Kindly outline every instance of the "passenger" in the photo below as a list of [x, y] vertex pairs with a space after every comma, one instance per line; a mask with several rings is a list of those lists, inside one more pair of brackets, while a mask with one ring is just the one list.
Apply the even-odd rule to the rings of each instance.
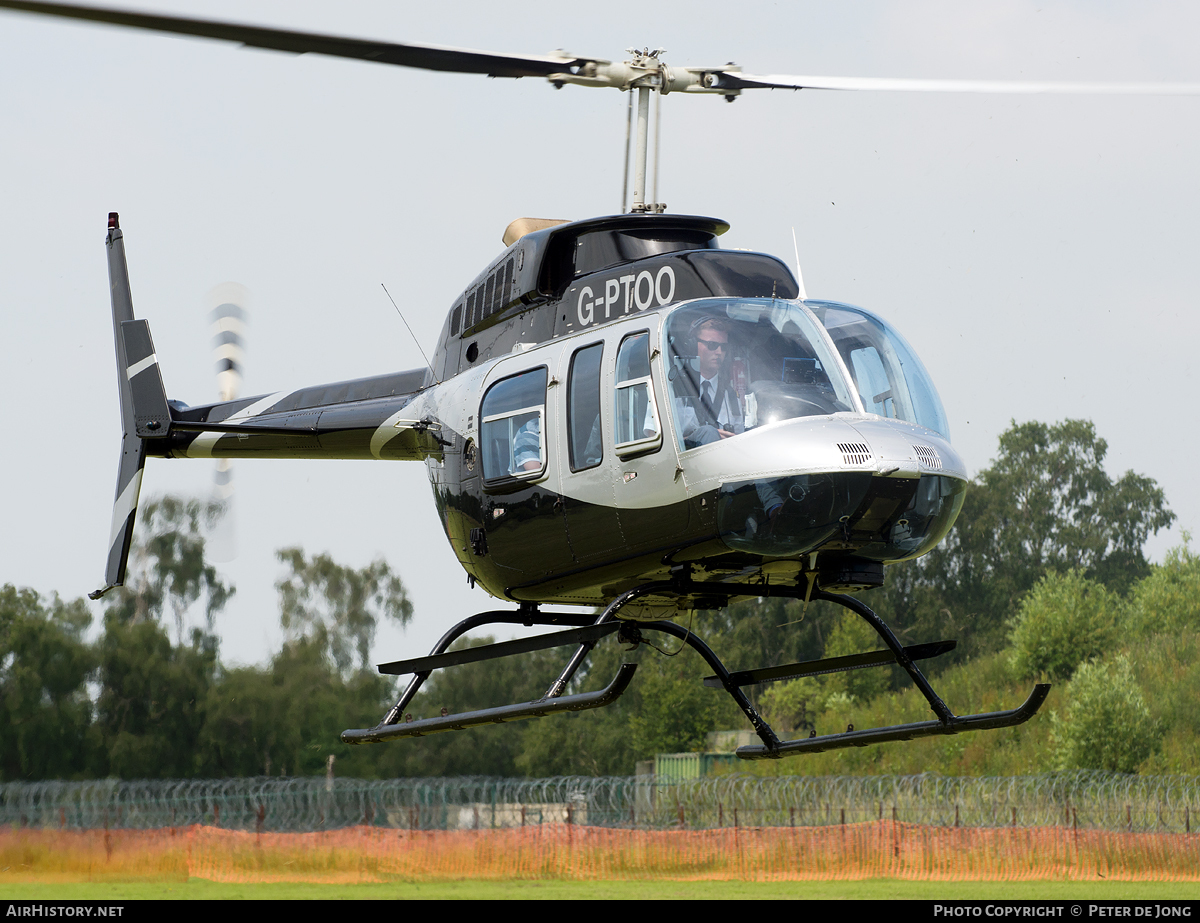
[[522, 472], [539, 470], [542, 466], [540, 427], [540, 416], [536, 414], [518, 429], [513, 439], [513, 467], [511, 473], [515, 475]]

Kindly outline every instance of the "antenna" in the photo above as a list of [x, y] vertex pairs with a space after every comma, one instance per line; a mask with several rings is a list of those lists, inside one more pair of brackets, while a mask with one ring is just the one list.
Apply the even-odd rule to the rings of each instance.
[[803, 279], [798, 251], [798, 245], [795, 230], [793, 225], [792, 232], [796, 266], [796, 278], [799, 290], [799, 297], [802, 301], [808, 299]]
[[419, 342], [413, 333], [398, 306], [386, 288], [386, 286], [381, 281], [381, 286], [389, 299], [395, 308], [406, 328], [412, 337], [421, 355], [430, 371], [435, 383], [440, 383], [440, 381], [435, 373], [431, 364], [420, 346]]

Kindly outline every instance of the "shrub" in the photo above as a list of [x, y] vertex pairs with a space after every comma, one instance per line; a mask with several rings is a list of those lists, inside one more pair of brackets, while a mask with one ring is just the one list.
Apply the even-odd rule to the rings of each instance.
[[823, 697], [821, 685], [815, 677], [803, 677], [793, 680], [771, 684], [759, 695], [759, 704], [766, 718], [780, 734], [791, 735], [801, 731], [806, 732], [814, 728], [816, 716], [820, 710], [820, 702]]
[[1077, 768], [1132, 772], [1159, 747], [1163, 730], [1153, 717], [1134, 677], [1127, 657], [1123, 655], [1110, 661], [1086, 663], [1079, 667], [1067, 688], [1067, 696], [1070, 703], [1065, 721], [1056, 712], [1052, 717], [1059, 767], [1063, 769]]
[[1021, 604], [1009, 635], [1013, 646], [1012, 665], [1020, 677], [1048, 676], [1055, 679], [1068, 679], [1082, 662], [1107, 654], [1117, 640], [1121, 599], [1099, 583], [1087, 578], [1077, 569], [1063, 574], [1049, 573], [1038, 582]]

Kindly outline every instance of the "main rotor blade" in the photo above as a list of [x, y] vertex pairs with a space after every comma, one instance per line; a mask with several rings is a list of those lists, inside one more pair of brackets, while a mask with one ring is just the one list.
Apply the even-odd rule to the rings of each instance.
[[53, 3], [0, 0], [0, 8], [169, 33], [237, 42], [253, 47], [301, 54], [314, 53], [437, 71], [484, 74], [497, 77], [546, 77], [598, 59], [569, 56], [536, 56], [495, 53], [428, 45], [406, 44], [334, 36], [199, 19], [156, 15], [130, 11]]
[[715, 75], [717, 87], [724, 89], [806, 89], [1007, 94], [1110, 94], [1133, 95], [1200, 95], [1200, 83], [1085, 83], [893, 78], [863, 78], [830, 76], [754, 75], [737, 72], [720, 72]]
[[[428, 45], [394, 43], [181, 17], [165, 16], [116, 9], [21, 0], [0, 0], [0, 8], [175, 34], [237, 42], [247, 46], [300, 54], [313, 53], [437, 71], [484, 74], [497, 77], [543, 77], [566, 73], [588, 64], [609, 65], [610, 61], [564, 54], [540, 56], [507, 54]], [[1084, 83], [776, 75], [755, 75], [715, 68], [686, 69], [709, 74], [708, 90], [801, 89], [1018, 94], [1200, 95], [1200, 83]], [[588, 85], [625, 86], [622, 82], [605, 81]]]

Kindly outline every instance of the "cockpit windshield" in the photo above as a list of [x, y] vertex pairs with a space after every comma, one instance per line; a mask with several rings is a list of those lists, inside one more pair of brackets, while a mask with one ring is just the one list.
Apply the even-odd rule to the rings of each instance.
[[672, 411], [681, 450], [691, 449], [767, 424], [793, 418], [856, 410], [851, 384], [846, 380], [837, 357], [812, 315], [796, 302], [773, 299], [705, 299], [677, 308], [668, 319], [665, 336]]
[[810, 301], [804, 303], [824, 325], [849, 370], [867, 412], [918, 424], [949, 438], [949, 429], [944, 410], [927, 372], [903, 338], [879, 318], [860, 308], [842, 304]]
[[810, 301], [710, 298], [687, 303], [668, 315], [665, 338], [671, 410], [681, 451], [696, 448], [779, 420], [860, 410], [917, 424], [949, 437], [946, 416], [928, 374], [902, 337], [872, 313], [848, 305]]

